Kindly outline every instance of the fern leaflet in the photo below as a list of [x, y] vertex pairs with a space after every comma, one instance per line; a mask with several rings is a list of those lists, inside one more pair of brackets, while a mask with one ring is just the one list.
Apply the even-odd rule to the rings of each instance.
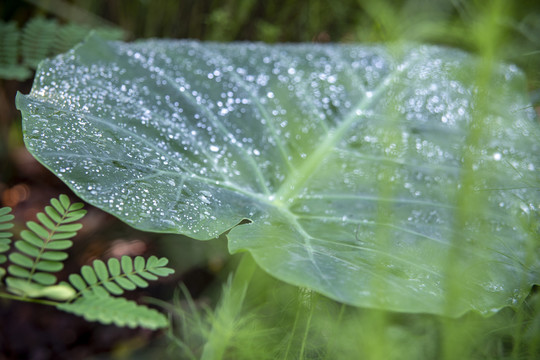
[[55, 39], [55, 34], [59, 26], [57, 22], [45, 19], [40, 17], [37, 17], [30, 20], [23, 29], [21, 40], [21, 48], [24, 64], [33, 69], [35, 69], [40, 61], [52, 54], [51, 50]]
[[132, 328], [139, 326], [150, 329], [156, 329], [168, 326], [168, 320], [164, 315], [155, 310], [120, 297], [114, 297], [107, 295], [86, 294], [85, 296], [79, 297], [76, 301], [64, 303], [57, 305], [58, 309], [84, 317], [87, 321], [97, 321], [103, 324], [114, 324], [118, 326], [126, 326]]
[[95, 29], [75, 23], [60, 24], [54, 19], [46, 19], [42, 17], [36, 17], [27, 22], [22, 29], [18, 28], [15, 22], [0, 22], [0, 79], [9, 79], [24, 80], [30, 77], [40, 61], [47, 57], [66, 51], [81, 41], [93, 30], [105, 38], [113, 40], [121, 39], [125, 37], [124, 31], [118, 28], [100, 27]]
[[45, 206], [45, 213], [38, 213], [37, 218], [41, 224], [33, 221], [27, 222], [27, 230], [23, 230], [20, 235], [22, 239], [15, 242], [15, 247], [18, 251], [11, 253], [8, 258], [12, 264], [7, 268], [10, 275], [6, 280], [10, 291], [28, 296], [33, 292], [28, 289], [33, 289], [39, 293], [40, 288], [56, 284], [57, 280], [53, 273], [60, 271], [63, 267], [62, 261], [69, 257], [65, 251], [73, 245], [70, 240], [83, 225], [72, 223], [82, 218], [86, 214], [86, 210], [82, 210], [83, 203], [71, 204], [67, 195], [60, 195], [59, 199], [51, 198], [51, 206]]
[[15, 22], [12, 21], [7, 23], [0, 22], [0, 78], [23, 80], [30, 77], [32, 73], [26, 66], [23, 66], [18, 63], [19, 53], [20, 32], [17, 27]]
[[81, 275], [72, 273], [69, 277], [69, 281], [74, 288], [78, 290], [77, 295], [84, 297], [90, 295], [100, 296], [117, 295], [123, 294], [125, 290], [135, 290], [137, 287], [144, 288], [148, 286], [148, 281], [156, 280], [160, 277], [164, 277], [174, 272], [173, 269], [164, 266], [168, 264], [168, 259], [164, 258], [159, 259], [155, 256], [151, 256], [145, 261], [143, 257], [137, 256], [134, 260], [128, 256], [123, 256], [120, 261], [115, 258], [110, 258], [106, 264], [100, 260], [95, 260], [92, 264], [92, 266], [86, 265], [81, 268]]
[[[36, 214], [38, 222], [31, 221], [27, 222], [27, 229], [20, 233], [21, 240], [17, 240], [14, 244], [16, 250], [7, 257], [3, 254], [10, 249], [12, 233], [7, 231], [13, 226], [9, 207], [0, 208], [0, 265], [9, 259], [8, 275], [6, 279], [7, 290], [12, 294], [0, 292], [0, 297], [38, 302], [43, 304], [56, 306], [60, 310], [83, 316], [86, 320], [131, 327], [141, 326], [152, 330], [168, 326], [168, 320], [164, 315], [153, 309], [113, 295], [122, 295], [124, 291], [147, 287], [148, 282], [172, 274], [174, 270], [166, 267], [169, 260], [152, 256], [145, 260], [141, 255], [134, 259], [125, 255], [120, 260], [113, 258], [108, 260], [107, 264], [100, 260], [95, 260], [91, 266], [86, 265], [81, 268], [81, 274], [70, 274], [69, 282], [63, 281], [57, 284], [55, 273], [63, 269], [63, 262], [68, 256], [66, 250], [72, 246], [71, 240], [82, 226], [76, 222], [86, 214], [82, 203], [71, 203], [67, 195], [60, 195], [58, 199], [52, 198], [50, 206], [46, 206], [44, 212]], [[6, 275], [6, 270], [0, 267], [0, 280]], [[55, 301], [44, 300], [35, 298], [47, 298]]]
[[[10, 214], [12, 208], [4, 207], [0, 209], [0, 264], [6, 262], [7, 258], [3, 253], [7, 252], [10, 248], [12, 233], [6, 230], [12, 229], [13, 225], [10, 221], [15, 217]], [[5, 274], [5, 270], [2, 268], [0, 268], [0, 280]]]

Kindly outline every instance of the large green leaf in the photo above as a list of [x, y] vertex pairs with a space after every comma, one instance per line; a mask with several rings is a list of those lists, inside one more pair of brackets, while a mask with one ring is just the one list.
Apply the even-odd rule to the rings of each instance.
[[[232, 228], [228, 235], [230, 252], [249, 250], [259, 265], [283, 281], [310, 288], [345, 303], [400, 311], [457, 314], [473, 309], [486, 313], [520, 302], [540, 275], [537, 242], [538, 233], [540, 132], [527, 98], [522, 74], [513, 66], [484, 63], [458, 50], [432, 46], [377, 46], [294, 44], [274, 46], [248, 43], [224, 44], [158, 40], [130, 43], [108, 42], [92, 37], [68, 53], [40, 65], [31, 94], [17, 97], [17, 104], [23, 115], [25, 140], [30, 152], [71, 187], [82, 198], [138, 228], [152, 231], [181, 233], [202, 240], [212, 238]], [[236, 226], [246, 218], [252, 222]]]

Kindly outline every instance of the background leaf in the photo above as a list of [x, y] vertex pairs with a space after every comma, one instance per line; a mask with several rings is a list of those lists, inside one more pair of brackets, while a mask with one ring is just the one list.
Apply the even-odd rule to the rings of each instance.
[[[434, 46], [284, 45], [199, 43], [186, 41], [145, 41], [129, 44], [109, 43], [92, 36], [71, 52], [41, 64], [30, 96], [17, 96], [17, 104], [23, 115], [26, 145], [33, 155], [69, 185], [80, 197], [143, 230], [182, 233], [204, 241], [233, 228], [228, 234], [230, 252], [250, 251], [259, 265], [275, 276], [294, 285], [306, 286], [344, 303], [399, 311], [458, 314], [474, 309], [486, 314], [520, 302], [540, 275], [535, 239], [539, 233], [534, 221], [540, 203], [538, 159], [540, 132], [527, 99], [523, 77], [515, 66], [500, 65], [492, 68], [461, 51]], [[247, 218], [251, 224], [235, 226]]]

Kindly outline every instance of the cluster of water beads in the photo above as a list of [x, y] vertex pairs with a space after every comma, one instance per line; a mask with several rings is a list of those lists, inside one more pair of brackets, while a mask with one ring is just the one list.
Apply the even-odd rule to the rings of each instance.
[[[27, 104], [33, 127], [28, 126], [27, 141], [32, 151], [80, 194], [136, 226], [154, 230], [182, 232], [201, 239], [216, 236], [245, 218], [270, 223], [269, 232], [276, 222], [266, 218], [272, 207], [291, 217], [304, 230], [303, 256], [314, 251], [313, 239], [328, 244], [336, 241], [354, 252], [353, 261], [365, 261], [363, 249], [351, 247], [355, 242], [370, 243], [374, 227], [382, 224], [376, 216], [377, 205], [390, 200], [394, 209], [392, 220], [400, 239], [393, 248], [377, 249], [398, 259], [388, 264], [394, 273], [407, 274], [409, 285], [423, 290], [429, 281], [421, 269], [412, 272], [402, 263], [423, 254], [435, 242], [449, 247], [455, 196], [460, 190], [464, 141], [469, 123], [473, 122], [471, 99], [475, 88], [452, 77], [470, 59], [462, 53], [437, 47], [407, 48], [397, 60], [384, 47], [238, 44], [203, 44], [195, 42], [148, 41], [131, 44], [96, 44], [112, 54], [109, 60], [88, 64], [80, 50], [53, 60], [39, 77]], [[490, 211], [523, 211], [523, 184], [535, 178], [534, 145], [530, 141], [508, 142], [508, 138], [522, 140], [529, 115], [517, 109], [527, 108], [523, 100], [512, 97], [514, 122], [498, 115], [490, 115], [489, 146], [479, 152], [472, 168], [484, 180], [477, 183], [489, 191], [512, 179], [515, 189], [507, 192], [493, 191], [485, 198]], [[515, 232], [517, 220], [508, 219], [489, 229], [500, 240]], [[520, 76], [513, 67], [504, 70], [503, 77], [509, 83]], [[389, 184], [393, 199], [380, 198], [381, 184]], [[347, 256], [340, 254], [341, 259], [326, 258], [338, 268]], [[524, 235], [514, 237], [514, 248], [527, 241]], [[407, 255], [398, 254], [406, 244], [412, 245]], [[317, 152], [321, 164], [309, 163]], [[425, 260], [431, 270], [437, 259]], [[241, 245], [249, 248], [249, 238]], [[527, 206], [539, 200], [532, 198]]]

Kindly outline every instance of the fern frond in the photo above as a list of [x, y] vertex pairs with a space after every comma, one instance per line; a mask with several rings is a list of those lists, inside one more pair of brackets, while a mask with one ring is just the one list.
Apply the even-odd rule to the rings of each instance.
[[63, 25], [58, 24], [57, 20], [37, 17], [26, 23], [23, 29], [19, 29], [14, 21], [7, 23], [0, 21], [0, 78], [7, 79], [25, 80], [32, 75], [31, 69], [35, 69], [40, 61], [46, 58], [66, 51], [84, 39], [87, 34], [92, 30], [96, 31], [101, 37], [112, 40], [118, 40], [126, 37], [126, 33], [119, 28], [101, 27], [94, 29], [74, 23]]
[[90, 28], [75, 24], [65, 24], [67, 25], [60, 26], [57, 32], [54, 40], [52, 49], [54, 53], [61, 53], [65, 52], [70, 49], [75, 45], [83, 40], [88, 34], [91, 30]]
[[[63, 261], [69, 256], [65, 251], [73, 245], [71, 239], [83, 225], [76, 222], [86, 214], [82, 203], [71, 203], [67, 195], [60, 195], [57, 199], [53, 198], [43, 212], [37, 214], [37, 222], [31, 221], [27, 222], [27, 229], [22, 231], [20, 235], [21, 239], [14, 243], [16, 250], [8, 256], [10, 263], [8, 270], [9, 275], [5, 280], [10, 297], [25, 301], [36, 301], [43, 304], [56, 306], [60, 310], [82, 316], [87, 320], [120, 326], [137, 327], [156, 329], [168, 326], [168, 319], [162, 314], [155, 310], [120, 297], [110, 296], [123, 294], [124, 290], [132, 290], [138, 287], [147, 287], [149, 281], [171, 274], [174, 270], [166, 267], [168, 259], [151, 256], [147, 260], [139, 256], [134, 259], [128, 256], [123, 256], [120, 261], [114, 258], [108, 260], [107, 264], [100, 260], [95, 260], [91, 266], [86, 265], [81, 268], [81, 274], [70, 274], [69, 282], [63, 281], [58, 284], [54, 274], [63, 268]], [[0, 208], [0, 263], [6, 262], [7, 258], [3, 253], [9, 251], [12, 233], [7, 231], [13, 226], [10, 207]], [[0, 267], [0, 280], [6, 275], [6, 270]], [[47, 298], [51, 300], [36, 299], [34, 298]], [[0, 295], [8, 295], [0, 291]]]
[[143, 257], [137, 256], [134, 260], [128, 256], [123, 256], [120, 261], [115, 258], [110, 258], [106, 264], [100, 260], [94, 260], [92, 266], [86, 265], [81, 268], [81, 275], [77, 274], [70, 274], [69, 281], [73, 287], [79, 291], [78, 295], [86, 296], [90, 295], [103, 296], [123, 294], [125, 290], [135, 290], [137, 287], [144, 288], [148, 286], [147, 280], [151, 281], [168, 275], [175, 272], [173, 269], [165, 267], [168, 263], [168, 259], [164, 258], [159, 259], [155, 256], [151, 256], [145, 261]]
[[97, 321], [103, 324], [114, 324], [118, 326], [126, 326], [133, 328], [138, 326], [154, 330], [168, 326], [168, 320], [164, 315], [155, 310], [128, 300], [128, 299], [109, 296], [101, 296], [93, 294], [88, 294], [70, 303], [64, 303], [57, 305], [58, 309], [84, 317], [88, 321]]
[[[71, 204], [67, 195], [60, 195], [58, 199], [51, 199], [51, 206], [45, 206], [45, 213], [38, 213], [37, 218], [40, 223], [32, 221], [27, 222], [27, 230], [23, 230], [20, 235], [22, 239], [15, 242], [15, 247], [18, 251], [11, 253], [8, 258], [12, 264], [8, 267], [8, 271], [12, 278], [20, 279], [38, 286], [49, 286], [55, 284], [57, 280], [54, 274], [63, 268], [63, 261], [69, 256], [65, 251], [73, 245], [71, 239], [83, 225], [74, 222], [80, 220], [87, 212], [82, 209], [83, 203]], [[19, 293], [26, 291], [20, 286], [20, 281], [14, 281], [8, 278], [7, 283], [12, 285], [10, 290]]]
[[22, 32], [21, 43], [21, 51], [23, 59], [23, 63], [33, 69], [35, 69], [40, 61], [52, 54], [51, 50], [55, 39], [55, 34], [59, 26], [56, 21], [46, 19], [39, 17], [37, 17], [30, 20], [25, 26]]
[[[3, 253], [7, 252], [10, 248], [12, 233], [7, 231], [13, 227], [12, 221], [14, 217], [11, 213], [11, 208], [7, 207], [2, 207], [4, 208], [0, 208], [0, 264], [5, 263], [7, 258]], [[0, 268], [0, 279], [2, 279], [6, 272], [4, 268]]]
[[20, 33], [14, 21], [6, 23], [0, 21], [0, 78], [5, 78], [23, 80], [31, 76], [31, 71], [24, 66], [18, 65], [19, 49], [19, 45]]
[[5, 255], [1, 254], [9, 250], [11, 241], [10, 239], [13, 234], [7, 230], [11, 229], [14, 225], [11, 222], [14, 217], [11, 213], [11, 207], [4, 207], [0, 209], [0, 264], [4, 263], [7, 259]]

